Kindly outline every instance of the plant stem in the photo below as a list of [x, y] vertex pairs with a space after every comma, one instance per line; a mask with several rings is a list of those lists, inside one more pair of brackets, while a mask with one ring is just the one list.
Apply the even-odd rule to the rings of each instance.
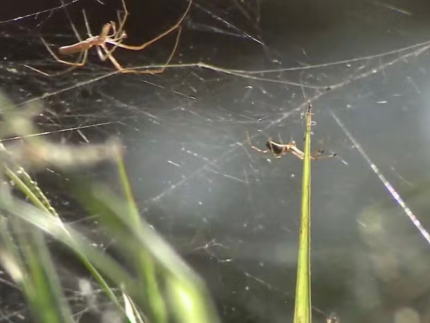
[[311, 288], [310, 275], [311, 277], [310, 254], [310, 212], [311, 190], [311, 154], [310, 150], [311, 142], [311, 109], [312, 107], [310, 101], [309, 103], [306, 115], [306, 128], [304, 154], [302, 190], [302, 196], [301, 219], [299, 245], [296, 291], [294, 323], [311, 323], [312, 319], [311, 312], [311, 297], [310, 292]]

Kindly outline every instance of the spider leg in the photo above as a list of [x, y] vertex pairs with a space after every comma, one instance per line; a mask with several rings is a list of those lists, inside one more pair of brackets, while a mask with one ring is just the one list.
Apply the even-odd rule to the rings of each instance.
[[112, 20], [109, 24], [111, 29], [112, 29], [112, 33], [111, 34], [107, 34], [106, 37], [107, 38], [109, 38], [114, 37], [115, 41], [117, 36], [118, 32], [117, 34], [116, 23], [113, 21]]
[[257, 147], [253, 145], [252, 146], [251, 140], [249, 136], [249, 134], [247, 131], [247, 139], [249, 146], [253, 149], [257, 151], [265, 154], [266, 153], [270, 152], [270, 150], [262, 150]]
[[291, 141], [286, 145], [292, 146], [290, 147], [295, 147], [290, 149], [292, 149], [296, 148], [297, 150], [296, 146], [297, 148], [296, 143], [295, 141]]
[[105, 54], [104, 55], [101, 49], [103, 47], [99, 46], [96, 46], [96, 50], [99, 57], [101, 61], [104, 61], [108, 58], [108, 54], [111, 54], [111, 51], [109, 51]]
[[100, 44], [99, 46], [102, 48], [105, 53], [106, 56], [120, 73], [135, 73], [148, 74], [153, 72], [150, 70], [136, 71], [132, 69], [127, 69], [123, 67], [122, 66], [115, 58], [111, 53], [111, 51], [107, 48], [105, 44]]
[[118, 24], [119, 23], [118, 31], [117, 35], [121, 35], [123, 32], [125, 24], [129, 14], [128, 10], [125, 3], [125, 0], [122, 0], [124, 16], [123, 14], [122, 20], [121, 17], [120, 13], [121, 12], [117, 11]]
[[[124, 32], [123, 31], [122, 35], [118, 36], [115, 35], [115, 38], [113, 39], [109, 37], [107, 37], [104, 42], [104, 43], [109, 44], [114, 46], [110, 49], [107, 49], [107, 46], [105, 50], [107, 50], [105, 54], [103, 54], [99, 51], [99, 47], [98, 49], [98, 53], [101, 60], [104, 61], [108, 58], [109, 55], [113, 55], [112, 54], [119, 46], [117, 45], [121, 44], [122, 40], [126, 37], [126, 33]], [[113, 26], [112, 24], [112, 28], [116, 29], [115, 24]]]
[[[270, 150], [262, 150], [255, 146], [251, 146], [251, 148], [261, 153], [265, 153], [263, 154], [270, 152]], [[275, 157], [276, 155], [279, 159], [280, 157], [279, 155], [279, 158], [276, 154]]]
[[99, 43], [107, 43], [113, 45], [113, 47], [104, 54], [101, 53], [100, 49], [97, 50], [99, 57], [101, 61], [105, 61], [108, 57], [110, 53], [111, 54], [115, 51], [118, 46], [126, 36], [126, 34], [122, 29], [123, 23], [120, 19], [119, 13], [117, 11], [120, 26], [119, 29], [116, 29], [116, 23], [112, 21], [109, 23], [110, 29], [111, 27], [113, 31], [111, 35], [106, 34], [102, 41]]
[[99, 46], [104, 50], [105, 54], [107, 57], [115, 67], [118, 71], [122, 73], [125, 70], [114, 57], [111, 53], [109, 49], [107, 48], [105, 44], [100, 44]]
[[338, 154], [334, 153], [333, 154], [321, 156], [322, 155], [311, 156], [312, 159], [315, 160], [327, 159], [328, 158], [336, 157], [337, 155]]
[[148, 69], [143, 70], [133, 69], [126, 68], [121, 71], [123, 73], [129, 73], [150, 74], [159, 74], [164, 72], [166, 68], [169, 64], [173, 57], [176, 52], [178, 46], [182, 28], [179, 27], [176, 39], [175, 44], [167, 60], [162, 66], [161, 68], [154, 69], [149, 66]]
[[304, 159], [304, 152], [297, 148], [295, 141], [290, 141], [288, 145], [289, 147], [288, 151], [292, 153], [295, 156], [302, 160]]
[[63, 71], [56, 73], [47, 73], [28, 65], [23, 65], [26, 67], [34, 71], [49, 77], [53, 77], [61, 75], [69, 72], [77, 68], [85, 65], [87, 60], [88, 54], [88, 50], [84, 50], [84, 51], [80, 53], [78, 60], [74, 62], [68, 61], [61, 59], [51, 50], [49, 46], [43, 38], [41, 38], [42, 41], [48, 51], [51, 55], [57, 62], [67, 65], [71, 66]]
[[[122, 19], [120, 14], [118, 11], [117, 13], [119, 25], [118, 30], [113, 27], [116, 31], [114, 39], [108, 37], [103, 44], [100, 45], [104, 52], [104, 56], [99, 47], [98, 48], [98, 55], [102, 61], [109, 59], [119, 72], [124, 73], [154, 74], [162, 73], [165, 69], [165, 66], [169, 64], [175, 53], [178, 45], [182, 29], [181, 30], [180, 25], [188, 13], [193, 0], [189, 0], [189, 4], [185, 12], [177, 23], [166, 31], [162, 33], [150, 41], [139, 46], [123, 45], [122, 40], [126, 37], [126, 33], [123, 30], [129, 13], [124, 0], [122, 0], [124, 12]], [[117, 47], [133, 50], [141, 50], [162, 38], [179, 28], [174, 47], [172, 51], [163, 67], [156, 69], [146, 69], [141, 71], [133, 69], [124, 68], [112, 55], [114, 51]], [[105, 43], [112, 44], [114, 48], [108, 49]]]
[[[58, 76], [69, 72], [77, 68], [82, 66], [86, 64], [88, 53], [88, 49], [81, 52], [78, 58], [75, 62], [69, 61], [64, 60], [59, 58], [42, 37], [41, 40], [44, 45], [53, 58], [58, 62], [71, 66], [63, 71], [56, 73], [47, 73], [35, 68], [28, 65], [23, 65], [26, 67], [44, 75], [52, 77]], [[82, 39], [74, 24], [71, 20], [67, 12], [67, 16], [69, 17], [70, 23], [75, 35], [79, 42], [82, 42]], [[89, 29], [88, 22], [86, 18], [85, 11], [83, 11], [84, 19], [87, 29], [89, 36], [92, 37], [91, 33]]]
[[[87, 17], [86, 16], [85, 10], [83, 10], [82, 13], [83, 13], [84, 21], [87, 31], [87, 36], [89, 37], [93, 37], [88, 21]], [[75, 32], [76, 33], [77, 33], [76, 29], [73, 23], [72, 26], [72, 27]], [[79, 38], [80, 42], [81, 41], [83, 40]]]
[[131, 50], [142, 50], [147, 47], [151, 45], [169, 34], [173, 31], [179, 28], [181, 24], [187, 15], [191, 7], [193, 0], [187, 0], [190, 2], [189, 3], [185, 12], [184, 13], [174, 26], [163, 32], [151, 40], [141, 45], [137, 46], [133, 45], [117, 44], [117, 46], [123, 48]]
[[[119, 63], [115, 60], [116, 64], [112, 61], [111, 56], [118, 46], [122, 40], [127, 35], [123, 32], [123, 28], [125, 24], [126, 19], [128, 15], [128, 11], [126, 6], [124, 0], [122, 0], [124, 12], [124, 16], [122, 20], [118, 10], [117, 13], [118, 22], [119, 26], [117, 30], [116, 23], [112, 21], [105, 25], [109, 25], [110, 26], [108, 30], [112, 29], [112, 34], [105, 33], [103, 39], [100, 39], [100, 43], [97, 46], [97, 53], [101, 61], [105, 61], [109, 58], [118, 70], [122, 70], [123, 69]], [[84, 17], [85, 23], [89, 37], [92, 37], [89, 25], [84, 12]], [[115, 45], [110, 50], [100, 44], [109, 43]], [[104, 55], [100, 48], [101, 46], [105, 52]], [[100, 35], [101, 37], [104, 30], [104, 26]]]
[[324, 159], [331, 158], [337, 156], [336, 152], [329, 155], [322, 155], [325, 153], [324, 149], [318, 149], [315, 153], [311, 154], [311, 158], [314, 160]]
[[59, 58], [50, 48], [46, 41], [42, 38], [41, 39], [46, 48], [56, 61], [67, 65], [71, 65], [75, 67], [75, 68], [83, 66], [86, 63], [88, 50], [85, 50], [80, 53], [79, 58], [77, 61], [73, 62], [64, 60]]
[[296, 157], [302, 160], [304, 159], [304, 154], [300, 151], [301, 152], [297, 152], [297, 151], [292, 149], [291, 151], [290, 149], [291, 154], [292, 154]]
[[[50, 77], [54, 77], [62, 75], [74, 70], [79, 67], [81, 66], [79, 65], [74, 65], [60, 72], [54, 73], [48, 73], [44, 72], [41, 70], [34, 67], [28, 65], [24, 65], [25, 67], [30, 69], [45, 76]], [[83, 54], [86, 56], [87, 51]], [[86, 57], [83, 59], [86, 60]], [[85, 64], [84, 62], [83, 65]]]

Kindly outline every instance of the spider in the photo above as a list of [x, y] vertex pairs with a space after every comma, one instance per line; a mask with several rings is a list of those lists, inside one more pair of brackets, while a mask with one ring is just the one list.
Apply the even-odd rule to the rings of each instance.
[[[68, 72], [72, 70], [85, 65], [87, 61], [88, 51], [94, 46], [101, 61], [106, 61], [108, 58], [110, 61], [120, 73], [158, 74], [164, 72], [165, 66], [169, 64], [176, 51], [181, 33], [181, 24], [190, 10], [193, 0], [188, 0], [189, 3], [186, 10], [177, 23], [154, 38], [138, 46], [134, 45], [127, 45], [122, 43], [127, 36], [124, 27], [129, 14], [124, 0], [122, 0], [123, 8], [123, 18], [118, 10], [117, 12], [118, 20], [118, 28], [115, 22], [111, 21], [103, 26], [99, 35], [95, 36], [92, 35], [85, 12], [83, 11], [84, 20], [88, 35], [88, 39], [82, 40], [74, 25], [72, 24], [73, 29], [79, 42], [67, 46], [63, 46], [58, 49], [59, 54], [64, 55], [68, 55], [80, 53], [79, 59], [75, 62], [64, 60], [58, 57], [43, 38], [40, 38], [51, 55], [57, 62], [62, 63], [71, 67], [61, 72], [53, 74], [49, 74], [30, 66], [25, 66], [31, 69], [47, 76], [57, 76]], [[122, 67], [113, 55], [113, 53], [118, 47], [134, 51], [142, 50], [174, 31], [178, 29], [175, 44], [172, 51], [163, 67], [155, 69], [137, 70]], [[111, 44], [112, 48], [106, 46]]]
[[[266, 150], [262, 150], [257, 147], [252, 145], [248, 134], [248, 141], [252, 149], [262, 153], [266, 153], [271, 152], [276, 158], [280, 158], [285, 155], [289, 153], [293, 154], [296, 157], [302, 160], [304, 159], [304, 152], [297, 148], [295, 141], [291, 141], [287, 144], [278, 143], [269, 138], [266, 144]], [[310, 155], [312, 160], [316, 160], [329, 158], [337, 156], [337, 154], [334, 154], [321, 156], [324, 152], [324, 150], [320, 149], [314, 155]]]

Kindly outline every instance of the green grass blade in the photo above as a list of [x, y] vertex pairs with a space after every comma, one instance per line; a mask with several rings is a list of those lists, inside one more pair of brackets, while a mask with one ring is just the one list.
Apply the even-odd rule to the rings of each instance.
[[[45, 218], [48, 214], [55, 218], [57, 224], [63, 228], [62, 233], [68, 235], [69, 238], [68, 243], [72, 242], [72, 236], [62, 224], [60, 217], [38, 185], [30, 176], [25, 169], [15, 162], [14, 158], [10, 158], [3, 144], [0, 143], [0, 152], [3, 157], [1, 170], [25, 196], [30, 201], [43, 212], [38, 213], [41, 219]], [[41, 106], [33, 104], [25, 109], [14, 109], [13, 103], [9, 101], [6, 95], [5, 96], [0, 89], [0, 106], [2, 109], [4, 124], [0, 130], [0, 136], [11, 133], [27, 139], [27, 143], [35, 144], [40, 145], [46, 143], [44, 139], [35, 137], [30, 140], [27, 138], [37, 132], [31, 120], [35, 113], [40, 110]], [[84, 265], [111, 299], [117, 304], [120, 304], [118, 299], [101, 273], [93, 265], [89, 258], [86, 258], [83, 253], [79, 251], [79, 248], [73, 248], [79, 258]], [[6, 196], [9, 196], [9, 191], [3, 188], [0, 192], [0, 203], [8, 204], [8, 207], [14, 208], [12, 200], [6, 201]], [[3, 178], [3, 173], [0, 177]]]
[[24, 295], [27, 299], [36, 321], [47, 323], [74, 323], [72, 314], [63, 294], [62, 288], [49, 252], [44, 236], [41, 231], [29, 225], [17, 217], [7, 219], [5, 218], [1, 221], [0, 228], [1, 238], [2, 244], [0, 261], [6, 270], [21, 289]]
[[[5, 173], [15, 184], [29, 199], [34, 205], [44, 211], [45, 215], [50, 214], [56, 217], [56, 219], [59, 219], [58, 215], [55, 210], [52, 206], [50, 206], [49, 202], [46, 198], [41, 191], [38, 195], [36, 189], [41, 190], [36, 186], [31, 188], [14, 172], [10, 168], [5, 167]], [[120, 303], [107, 282], [101, 274], [93, 265], [90, 260], [81, 253], [76, 249], [78, 257], [91, 274], [105, 291], [108, 296], [117, 304]], [[66, 228], [64, 233], [68, 234]], [[26, 175], [31, 179], [28, 174]], [[27, 182], [29, 182], [28, 178]]]
[[[76, 166], [74, 158], [42, 158], [31, 149], [41, 149], [45, 152], [58, 147], [40, 137], [25, 140], [30, 149], [22, 149], [27, 146], [8, 146], [7, 152], [1, 143], [0, 147], [5, 158], [0, 176], [6, 175], [31, 203], [24, 201], [21, 195], [15, 196], [15, 191], [8, 187], [0, 188], [0, 211], [7, 215], [10, 223], [0, 220], [0, 261], [21, 288], [36, 316], [36, 320], [45, 323], [73, 323], [73, 316], [66, 300], [45, 239], [46, 234], [51, 236], [71, 249], [111, 300], [118, 306], [130, 323], [140, 323], [145, 322], [162, 323], [171, 322], [170, 316], [180, 323], [219, 323], [218, 318], [203, 281], [182, 259], [170, 245], [140, 216], [117, 145], [105, 145], [100, 153], [100, 146], [94, 148], [96, 161], [104, 160], [107, 155], [110, 161], [113, 153], [118, 153], [117, 157], [119, 176], [122, 181], [125, 200], [107, 189], [94, 185], [89, 186], [84, 179], [75, 188], [79, 193], [80, 200], [88, 210], [96, 210], [104, 227], [119, 242], [115, 244], [123, 256], [120, 263], [69, 224], [63, 222], [42, 191], [21, 166], [38, 169], [50, 164], [65, 169]], [[0, 91], [0, 106], [6, 106], [3, 126], [0, 133], [12, 133], [27, 139], [36, 131], [31, 119], [36, 113], [38, 106], [17, 112]], [[119, 288], [122, 292], [122, 299], [116, 295]], [[67, 157], [71, 151], [61, 150]], [[104, 151], [111, 146], [116, 149]], [[54, 152], [52, 156], [63, 155]]]
[[215, 323], [219, 322], [212, 303], [204, 285], [200, 278], [164, 240], [142, 217], [137, 221], [133, 220], [134, 214], [138, 211], [133, 209], [134, 205], [127, 202], [118, 197], [105, 187], [95, 185], [83, 187], [76, 183], [76, 198], [93, 213], [103, 214], [100, 220], [104, 227], [116, 237], [120, 249], [126, 251], [126, 262], [132, 260], [131, 264], [135, 266], [137, 278], [142, 290], [147, 289], [147, 295], [151, 297], [155, 296], [157, 301], [142, 298], [142, 293], [136, 294], [126, 288], [124, 290], [139, 308], [147, 308], [148, 302], [152, 313], [147, 313], [148, 317], [153, 318], [153, 322], [162, 322], [166, 320], [164, 312], [166, 304], [157, 283], [161, 282], [168, 294], [170, 312], [176, 317], [178, 322]]
[[[18, 199], [5, 199], [0, 193], [0, 210], [4, 210], [15, 216], [29, 223], [60, 241], [66, 245], [74, 251], [78, 257], [88, 262], [96, 271], [95, 273], [91, 272], [92, 275], [100, 274], [100, 269], [103, 269], [104, 275], [118, 286], [122, 284], [129, 286], [135, 286], [135, 283], [128, 273], [124, 269], [124, 268], [101, 250], [97, 248], [85, 237], [76, 230], [55, 218], [50, 214], [43, 211], [29, 204]], [[113, 294], [113, 300], [117, 305], [119, 302], [115, 294]], [[103, 288], [104, 286], [99, 282]], [[111, 289], [108, 290], [113, 293]]]
[[[166, 323], [168, 320], [167, 310], [157, 279], [156, 265], [148, 251], [143, 248], [138, 252], [136, 252], [135, 257], [134, 266], [140, 276], [142, 281], [146, 287], [146, 292], [148, 301], [152, 310], [155, 315], [155, 321], [158, 323]], [[142, 226], [141, 217], [138, 211], [138, 208], [135, 202], [126, 170], [122, 157], [119, 153], [116, 157], [118, 171], [118, 175], [124, 192], [125, 198], [129, 207], [129, 220], [137, 226]]]
[[311, 190], [311, 154], [310, 150], [311, 142], [311, 105], [309, 102], [306, 118], [306, 129], [304, 153], [302, 190], [302, 198], [301, 219], [299, 245], [297, 278], [296, 287], [295, 309], [294, 318], [294, 323], [311, 323], [312, 319], [311, 312], [311, 297], [310, 292], [311, 288], [310, 277], [311, 273], [310, 258], [310, 212]]
[[[38, 187], [39, 186], [33, 185], [31, 189], [20, 177], [16, 172], [12, 171], [9, 167], [5, 166], [4, 171], [7, 176], [21, 191], [35, 206], [48, 213], [50, 213], [57, 217], [58, 215], [49, 203], [45, 196]], [[40, 191], [38, 192], [36, 191], [36, 187]], [[42, 198], [43, 195], [43, 200]]]

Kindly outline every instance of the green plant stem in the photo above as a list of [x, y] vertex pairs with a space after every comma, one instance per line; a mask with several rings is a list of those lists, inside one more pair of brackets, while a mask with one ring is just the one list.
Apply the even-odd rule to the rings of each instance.
[[310, 258], [310, 212], [311, 190], [311, 154], [310, 150], [311, 142], [311, 103], [309, 103], [306, 118], [306, 128], [304, 154], [303, 169], [302, 195], [301, 219], [298, 258], [298, 264], [296, 290], [294, 323], [311, 323], [312, 319], [311, 312], [311, 297], [310, 292], [311, 288], [310, 277], [311, 273]]
[[[168, 319], [167, 309], [157, 281], [156, 272], [156, 265], [148, 251], [143, 249], [135, 255], [136, 256], [134, 265], [140, 274], [146, 286], [147, 294], [147, 299], [153, 311], [157, 323], [166, 323]], [[141, 226], [142, 224], [140, 216], [132, 191], [123, 160], [121, 155], [117, 154], [116, 158], [118, 170], [118, 174], [123, 188], [125, 197], [128, 204], [130, 219], [136, 226]]]

